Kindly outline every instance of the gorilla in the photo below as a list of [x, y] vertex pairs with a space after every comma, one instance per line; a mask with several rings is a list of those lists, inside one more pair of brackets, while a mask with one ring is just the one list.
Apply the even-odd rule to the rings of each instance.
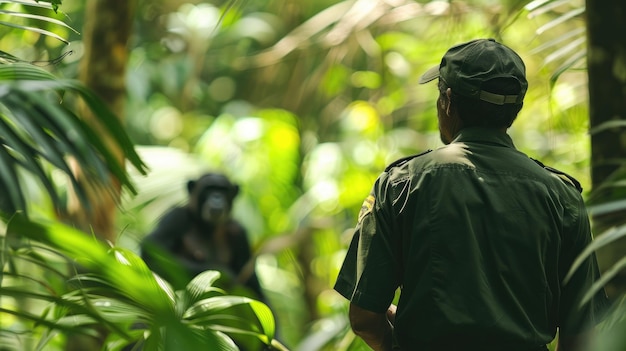
[[140, 246], [142, 258], [151, 269], [173, 285], [174, 289], [182, 289], [196, 275], [206, 270], [216, 270], [222, 273], [222, 281], [233, 286], [243, 285], [253, 293], [253, 298], [264, 300], [260, 285], [253, 269], [245, 269], [252, 256], [246, 230], [240, 223], [231, 217], [233, 201], [239, 192], [239, 186], [231, 182], [223, 173], [206, 173], [196, 180], [188, 180], [187, 187], [189, 199], [186, 205], [172, 208], [162, 217], [154, 230], [143, 239]]

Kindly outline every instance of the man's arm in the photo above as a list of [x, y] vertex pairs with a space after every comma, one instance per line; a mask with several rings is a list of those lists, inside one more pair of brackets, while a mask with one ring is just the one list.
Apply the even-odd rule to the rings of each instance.
[[376, 351], [392, 351], [392, 337], [393, 327], [387, 317], [387, 313], [377, 313], [369, 311], [351, 303], [350, 305], [349, 316], [351, 326], [354, 333], [365, 341], [367, 345]]
[[[558, 351], [577, 351], [588, 350], [594, 333], [595, 326], [601, 322], [609, 305], [609, 301], [604, 288], [599, 289], [584, 305], [579, 305], [583, 297], [601, 277], [597, 261], [596, 252], [591, 252], [579, 265], [566, 282], [562, 276], [560, 303], [558, 307], [558, 320], [559, 334], [557, 346]], [[592, 243], [593, 239], [589, 218], [582, 197], [577, 196], [576, 201], [572, 201], [578, 208], [568, 209], [564, 222], [564, 231], [559, 262], [559, 270], [564, 274], [570, 270], [582, 252]]]

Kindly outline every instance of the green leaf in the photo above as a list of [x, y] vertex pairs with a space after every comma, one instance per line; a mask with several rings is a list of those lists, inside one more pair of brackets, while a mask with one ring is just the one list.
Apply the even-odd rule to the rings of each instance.
[[616, 120], [611, 120], [605, 121], [595, 126], [589, 130], [589, 133], [593, 135], [609, 129], [622, 128], [626, 128], [626, 120], [620, 119], [614, 119]]
[[540, 27], [536, 31], [539, 35], [571, 19], [576, 17], [581, 16], [585, 13], [585, 7], [579, 7], [559, 16]]
[[605, 246], [625, 236], [626, 236], [626, 224], [621, 226], [611, 228], [595, 238], [577, 257], [565, 278], [564, 283], [568, 282], [571, 278], [575, 272], [580, 266], [592, 253], [600, 248]]
[[587, 292], [585, 294], [580, 302], [581, 307], [587, 303], [597, 292], [604, 288], [605, 285], [619, 273], [626, 268], [626, 257], [622, 257], [622, 258], [602, 274], [601, 278], [594, 282]]
[[557, 81], [562, 74], [571, 69], [578, 63], [582, 61], [586, 58], [586, 51], [580, 51], [573, 54], [555, 70], [550, 79], [551, 86], [554, 87]]
[[543, 7], [547, 4], [554, 1], [555, 0], [534, 0], [527, 4], [524, 8], [528, 11], [532, 13], [533, 11], [537, 11], [537, 9], [539, 9]]
[[52, 32], [42, 29], [35, 27], [21, 25], [3, 21], [0, 21], [0, 25], [2, 25], [19, 29], [29, 31], [35, 32], [40, 34], [54, 38], [66, 44], [67, 45], [69, 45], [69, 41], [68, 41], [64, 38]]
[[[76, 81], [69, 80], [41, 81], [22, 80], [14, 85], [23, 90], [30, 91], [61, 89], [72, 91], [78, 94], [90, 108], [93, 113], [97, 116], [99, 121], [108, 133], [122, 150], [125, 156], [132, 165], [141, 173], [145, 175], [146, 171], [144, 164], [136, 153], [133, 145], [117, 117], [89, 90]], [[102, 141], [102, 136], [97, 134], [92, 128], [81, 122], [73, 125], [80, 128], [80, 132], [85, 135], [87, 139], [77, 139], [76, 141], [87, 141], [104, 157], [104, 161], [109, 167], [111, 172], [134, 194], [137, 193], [135, 189], [127, 175], [123, 167]], [[65, 119], [56, 119], [62, 123], [66, 123], [80, 121], [72, 113], [68, 113]]]
[[[88, 319], [90, 324], [96, 323], [106, 326], [121, 335], [125, 335], [125, 332], [112, 323], [107, 319], [103, 318], [98, 311], [88, 304], [84, 303], [86, 297], [69, 294], [61, 296], [30, 291], [30, 288], [10, 287], [0, 287], [0, 296], [12, 296], [16, 298], [27, 298], [35, 300], [54, 303], [56, 315], [56, 319], [49, 319], [45, 317], [47, 313], [46, 311], [40, 316], [35, 315], [22, 311], [18, 311], [4, 310], [8, 313], [13, 314], [20, 318], [32, 321], [37, 326], [44, 326], [61, 330], [72, 330], [72, 326], [63, 321], [82, 321]], [[79, 319], [64, 319], [70, 310], [73, 315], [84, 315]]]
[[[143, 269], [118, 262], [114, 256], [115, 250], [111, 251], [100, 241], [61, 223], [50, 221], [40, 221], [35, 223], [20, 214], [15, 214], [8, 223], [7, 231], [8, 235], [19, 235], [52, 246], [72, 259], [84, 269], [90, 272], [95, 279], [100, 279], [101, 283], [114, 287], [121, 295], [143, 307], [155, 315], [170, 318], [174, 317], [174, 306], [173, 297], [163, 290], [152, 273]], [[138, 262], [135, 258], [131, 262]], [[130, 255], [127, 251], [123, 254]]]
[[161, 343], [164, 350], [196, 350], [200, 349], [222, 351], [238, 351], [239, 349], [230, 337], [218, 331], [198, 329], [182, 323], [179, 321], [173, 321], [166, 326]]
[[585, 45], [586, 39], [582, 34], [577, 38], [573, 39], [568, 43], [559, 47], [559, 48], [550, 54], [546, 57], [544, 63], [546, 65], [564, 58], [568, 58], [567, 63], [568, 61], [568, 67], [571, 67], [578, 61], [582, 58], [585, 58], [586, 54]]
[[[274, 337], [275, 331], [275, 321], [272, 313], [268, 306], [261, 302], [246, 297], [236, 296], [216, 296], [199, 301], [187, 310], [183, 316], [186, 320], [193, 321], [201, 321], [206, 325], [216, 329], [220, 320], [230, 319], [234, 321], [245, 322], [241, 328], [241, 332], [249, 333], [251, 332], [259, 337], [264, 343], [268, 343]], [[256, 321], [248, 319], [240, 319], [227, 313], [230, 309], [231, 313], [234, 307], [249, 307], [252, 313], [253, 317], [256, 317]], [[228, 325], [222, 325], [222, 327], [231, 327]], [[259, 332], [254, 331], [259, 330]]]
[[[51, 3], [52, 8], [56, 13], [61, 3], [62, 5], [62, 0], [53, 0], [49, 3]], [[38, 1], [40, 0], [36, 0]]]
[[24, 13], [5, 10], [0, 9], [0, 14], [16, 17], [26, 18], [38, 20], [58, 25], [69, 29], [75, 33], [80, 34], [79, 32], [64, 22], [57, 20], [57, 19], [45, 16], [37, 15], [29, 13]]
[[36, 346], [34, 351], [44, 351], [47, 347], [49, 342], [52, 340], [58, 335], [58, 331], [54, 329], [47, 329], [49, 330], [43, 332]]
[[14, 3], [26, 6], [36, 7], [56, 10], [60, 4], [61, 4], [62, 0], [52, 0], [51, 2], [38, 0], [33, 1], [19, 0], [10, 0], [11, 3]]
[[24, 197], [20, 189], [21, 189], [20, 184], [15, 167], [17, 165], [10, 160], [13, 160], [7, 149], [4, 145], [1, 145], [0, 152], [0, 180], [3, 182], [0, 185], [0, 190], [2, 190], [4, 194], [8, 194], [11, 204], [1, 204], [3, 205], [0, 211], [4, 210], [10, 212], [27, 207], [26, 206]]
[[21, 91], [17, 91], [1, 100], [13, 114], [13, 124], [23, 129], [21, 136], [2, 119], [0, 119], [0, 128], [8, 146], [14, 149], [22, 157], [14, 159], [26, 169], [38, 177], [54, 200], [59, 201], [55, 190], [38, 161], [41, 156], [53, 165], [67, 174], [73, 181], [73, 185], [82, 201], [86, 199], [82, 185], [75, 181], [72, 171], [64, 158], [65, 154], [64, 150], [69, 148], [60, 140], [55, 140], [53, 136], [46, 132], [44, 128], [55, 128], [45, 121], [45, 117], [41, 117], [41, 110], [32, 99]]
[[54, 186], [43, 169], [42, 159], [64, 172], [69, 178], [81, 202], [88, 206], [87, 195], [83, 184], [77, 181], [66, 160], [68, 155], [74, 157], [88, 175], [86, 179], [95, 179], [94, 186], [110, 185], [110, 174], [134, 195], [136, 190], [126, 171], [125, 163], [120, 160], [102, 140], [101, 135], [61, 104], [63, 94], [71, 93], [82, 99], [91, 110], [113, 142], [122, 150], [126, 159], [142, 174], [146, 174], [146, 167], [135, 151], [133, 145], [120, 122], [107, 107], [107, 106], [77, 80], [61, 79], [38, 67], [20, 63], [6, 65], [0, 65], [0, 108], [4, 107], [0, 116], [0, 127], [6, 147], [0, 158], [0, 178], [7, 189], [3, 192], [7, 194], [7, 210], [27, 210], [21, 191], [16, 165], [20, 166], [37, 178], [49, 194], [56, 205], [62, 205]]
[[586, 28], [575, 28], [571, 30], [550, 40], [543, 42], [528, 53], [535, 55], [549, 49], [554, 49], [558, 50], [561, 46], [570, 42], [582, 36], [585, 36], [586, 32]]
[[[29, 91], [52, 91], [65, 90], [75, 93], [80, 96], [102, 124], [105, 129], [114, 140], [119, 144], [130, 163], [142, 174], [146, 174], [145, 166], [135, 151], [133, 144], [130, 140], [123, 126], [119, 120], [97, 96], [90, 90], [77, 80], [65, 79], [60, 79], [46, 71], [35, 66], [24, 64], [12, 64], [10, 65], [0, 66], [0, 80], [19, 81], [15, 85]], [[90, 136], [99, 137], [94, 132]], [[3, 92], [0, 88], [0, 96]]]
[[93, 329], [89, 328], [77, 328], [76, 325], [59, 324], [56, 320], [48, 320], [39, 316], [29, 313], [22, 311], [16, 311], [3, 308], [0, 308], [0, 313], [4, 313], [9, 314], [28, 321], [33, 322], [37, 325], [43, 326], [67, 332], [90, 335], [93, 335]]
[[195, 277], [190, 281], [186, 287], [185, 292], [188, 297], [190, 303], [192, 304], [202, 299], [207, 297], [207, 294], [219, 293], [221, 294], [225, 292], [221, 289], [214, 287], [213, 284], [220, 278], [221, 274], [219, 271], [214, 271], [210, 270], [201, 273]]
[[197, 318], [197, 316], [211, 314], [216, 314], [223, 311], [238, 305], [248, 305], [253, 299], [241, 296], [218, 296], [201, 300], [194, 304], [186, 313], [184, 317], [187, 318]]
[[[620, 200], [612, 201], [595, 205], [589, 206], [588, 209], [589, 214], [595, 216], [599, 216], [610, 213], [622, 211], [626, 210], [626, 199]], [[614, 182], [610, 182], [610, 178], [603, 183], [603, 184], [596, 188], [596, 190], [601, 188], [623, 186], [622, 181]]]
[[97, 321], [93, 318], [91, 316], [78, 314], [71, 315], [65, 316], [55, 321], [57, 325], [66, 326], [70, 328], [80, 326], [97, 323]]
[[121, 300], [95, 296], [89, 296], [89, 302], [98, 313], [106, 320], [112, 323], [120, 323], [131, 324], [140, 321], [144, 323], [148, 322], [152, 320], [152, 315], [134, 305], [120, 301]]
[[[5, 65], [0, 65], [0, 81], [6, 81], [10, 83], [14, 81], [21, 80], [53, 80], [57, 79], [54, 75], [43, 69], [35, 66], [19, 63], [15, 64]], [[9, 91], [3, 91], [3, 93], [7, 93]]]
[[275, 322], [273, 314], [269, 307], [263, 303], [259, 301], [254, 300], [250, 302], [250, 306], [258, 319], [262, 329], [263, 333], [273, 339], [275, 332]]

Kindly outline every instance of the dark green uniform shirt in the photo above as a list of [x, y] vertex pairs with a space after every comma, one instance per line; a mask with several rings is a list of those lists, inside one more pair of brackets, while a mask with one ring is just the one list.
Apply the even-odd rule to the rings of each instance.
[[337, 291], [356, 305], [374, 312], [384, 312], [393, 300], [396, 289], [401, 288], [394, 333], [401, 350], [430, 350], [497, 349], [504, 350], [529, 349], [551, 342], [559, 326], [562, 335], [577, 334], [596, 320], [598, 312], [607, 302], [603, 291], [579, 310], [577, 302], [599, 276], [595, 256], [590, 257], [566, 285], [562, 281], [576, 257], [592, 239], [587, 213], [579, 191], [571, 181], [545, 169], [517, 150], [506, 133], [490, 129], [466, 128], [448, 145], [391, 166], [378, 178], [369, 197], [364, 202], [354, 236], [335, 286]]

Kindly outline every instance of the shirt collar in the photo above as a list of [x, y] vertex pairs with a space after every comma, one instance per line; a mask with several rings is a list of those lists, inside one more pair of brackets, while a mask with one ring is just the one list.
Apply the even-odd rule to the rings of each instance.
[[451, 143], [462, 142], [476, 142], [508, 147], [515, 148], [515, 146], [511, 138], [508, 134], [497, 129], [480, 127], [469, 127], [461, 130]]

